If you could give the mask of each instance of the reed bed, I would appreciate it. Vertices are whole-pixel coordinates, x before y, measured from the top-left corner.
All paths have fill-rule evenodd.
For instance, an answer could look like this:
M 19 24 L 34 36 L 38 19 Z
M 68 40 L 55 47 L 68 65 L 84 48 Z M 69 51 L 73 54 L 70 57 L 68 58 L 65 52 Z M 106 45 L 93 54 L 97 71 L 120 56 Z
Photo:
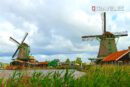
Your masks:
M 126 65 L 121 66 L 115 65 L 105 65 L 101 66 L 88 66 L 83 70 L 86 74 L 81 77 L 77 78 L 74 78 L 74 72 L 71 71 L 71 73 L 67 68 L 66 71 L 63 75 L 62 73 L 64 72 L 52 72 L 45 74 L 44 74 L 41 72 L 34 72 L 30 77 L 29 73 L 18 72 L 14 72 L 8 79 L 1 78 L 0 81 L 0 83 L 1 87 L 130 87 L 130 66 Z

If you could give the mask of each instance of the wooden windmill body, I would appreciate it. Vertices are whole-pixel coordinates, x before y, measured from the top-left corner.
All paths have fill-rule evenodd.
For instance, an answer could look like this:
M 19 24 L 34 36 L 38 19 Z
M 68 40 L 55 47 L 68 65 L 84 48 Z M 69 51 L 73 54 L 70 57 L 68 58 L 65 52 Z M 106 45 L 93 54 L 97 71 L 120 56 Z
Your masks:
M 103 16 L 103 34 L 101 35 L 97 35 L 83 36 L 82 37 L 83 41 L 84 39 L 93 38 L 97 38 L 100 42 L 99 50 L 98 54 L 97 59 L 101 59 L 100 60 L 109 55 L 112 53 L 117 52 L 117 48 L 115 39 L 120 37 L 123 36 L 128 36 L 127 32 L 126 34 L 122 33 L 124 34 L 118 34 L 114 35 L 113 33 L 106 31 L 106 14 L 104 11 Z
M 112 33 L 108 32 L 105 32 L 102 36 L 101 38 L 100 36 L 100 45 L 98 54 L 98 58 L 101 58 L 107 56 L 112 53 L 117 52 L 117 48 L 116 44 L 115 37 Z
M 19 46 L 18 59 L 28 59 L 29 58 L 30 48 L 28 45 L 29 44 L 23 43 Z

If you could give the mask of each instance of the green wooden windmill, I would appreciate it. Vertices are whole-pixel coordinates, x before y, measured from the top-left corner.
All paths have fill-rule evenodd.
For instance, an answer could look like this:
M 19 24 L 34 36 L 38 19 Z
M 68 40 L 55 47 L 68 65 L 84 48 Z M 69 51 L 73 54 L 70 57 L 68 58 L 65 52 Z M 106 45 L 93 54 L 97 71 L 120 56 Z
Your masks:
M 110 32 L 106 31 L 106 14 L 104 11 L 103 16 L 103 34 L 101 35 L 97 35 L 83 36 L 82 37 L 83 40 L 90 38 L 95 38 L 99 40 L 100 41 L 100 45 L 98 54 L 97 58 L 100 60 L 105 57 L 111 54 L 112 53 L 117 52 L 117 48 L 115 38 L 118 38 L 124 36 L 128 36 L 128 34 L 126 33 L 121 33 L 123 34 L 119 33 L 121 34 L 117 33 L 119 34 L 114 34 Z
M 22 41 L 21 42 L 20 44 L 17 40 L 16 40 L 11 37 L 10 38 L 11 41 L 15 42 L 18 46 L 18 47 L 14 53 L 12 57 L 13 61 L 17 61 L 15 60 L 19 61 L 26 62 L 30 60 L 29 58 L 30 56 L 29 57 L 30 51 L 30 46 L 29 48 L 28 44 L 24 43 L 25 40 L 28 34 L 29 33 L 26 33 Z M 18 52 L 18 54 L 16 58 L 13 57 L 15 57 Z

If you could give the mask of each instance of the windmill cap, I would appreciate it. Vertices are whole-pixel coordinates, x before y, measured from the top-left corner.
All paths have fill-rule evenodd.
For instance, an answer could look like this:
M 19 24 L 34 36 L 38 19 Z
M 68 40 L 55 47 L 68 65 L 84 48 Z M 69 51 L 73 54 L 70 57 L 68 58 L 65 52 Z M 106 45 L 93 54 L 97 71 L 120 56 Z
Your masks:
M 106 32 L 102 35 L 105 36 L 109 36 L 114 37 L 114 34 L 110 32 Z
M 22 45 L 30 46 L 27 44 L 27 43 L 22 43 Z
M 106 32 L 102 35 L 115 35 L 110 32 Z

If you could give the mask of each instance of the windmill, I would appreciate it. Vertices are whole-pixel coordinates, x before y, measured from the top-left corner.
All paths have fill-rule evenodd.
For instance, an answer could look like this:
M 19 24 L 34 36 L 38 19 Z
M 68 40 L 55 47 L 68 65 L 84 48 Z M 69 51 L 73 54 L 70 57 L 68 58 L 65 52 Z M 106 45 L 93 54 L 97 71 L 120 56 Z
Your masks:
M 18 41 L 11 37 L 10 38 L 11 41 L 15 42 L 18 46 L 12 57 L 13 62 L 11 62 L 15 65 L 17 65 L 21 63 L 28 63 L 32 61 L 33 60 L 35 59 L 31 57 L 33 57 L 34 56 L 29 56 L 30 52 L 30 46 L 28 44 L 24 43 L 25 40 L 28 35 L 28 33 L 26 33 L 22 41 L 21 42 L 20 44 Z M 16 53 L 17 54 L 18 54 L 16 58 L 15 60 Z
M 128 36 L 128 34 L 126 33 L 114 34 L 108 31 L 106 31 L 106 14 L 104 11 L 103 15 L 103 19 L 102 17 L 103 21 L 102 19 L 103 23 L 103 34 L 101 35 L 97 35 L 83 36 L 82 37 L 83 40 L 91 38 L 96 38 L 100 41 L 100 45 L 98 54 L 97 59 L 99 58 L 100 60 L 105 57 L 112 53 L 117 52 L 117 48 L 115 38 L 118 38 L 124 36 Z

